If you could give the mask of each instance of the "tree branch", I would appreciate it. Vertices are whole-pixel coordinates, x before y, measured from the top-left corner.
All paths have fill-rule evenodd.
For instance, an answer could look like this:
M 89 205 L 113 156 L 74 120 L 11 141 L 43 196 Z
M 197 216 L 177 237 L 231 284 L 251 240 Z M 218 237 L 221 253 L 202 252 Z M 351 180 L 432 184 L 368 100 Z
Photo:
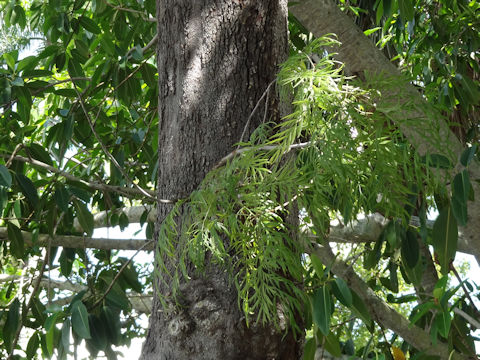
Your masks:
M 463 355 L 456 353 L 450 354 L 446 344 L 439 342 L 433 345 L 430 338 L 430 335 L 415 325 L 411 325 L 409 321 L 387 305 L 384 301 L 377 296 L 374 292 L 355 272 L 352 268 L 342 261 L 337 259 L 328 246 L 322 246 L 318 244 L 312 244 L 306 250 L 308 253 L 317 255 L 326 266 L 331 265 L 332 272 L 346 281 L 349 286 L 362 298 L 367 308 L 373 319 L 386 328 L 390 329 L 396 333 L 416 348 L 428 354 L 438 356 L 442 359 L 467 360 L 468 356 Z
M 97 238 L 69 235 L 54 235 L 50 240 L 51 246 L 59 246 L 67 248 L 92 248 L 108 250 L 114 249 L 121 250 L 137 250 L 141 249 L 145 251 L 150 251 L 154 249 L 154 243 L 148 240 L 140 239 L 121 239 Z M 37 246 L 44 247 L 48 245 L 50 235 L 44 234 L 39 234 L 36 242 L 33 243 L 32 238 L 32 234 L 28 232 L 22 231 L 24 243 L 29 246 Z M 8 240 L 7 228 L 0 228 L 0 239 Z
M 60 175 L 69 180 L 73 181 L 78 182 L 91 188 L 97 190 L 109 192 L 113 192 L 121 194 L 126 197 L 141 197 L 145 201 L 152 201 L 155 196 L 155 191 L 145 189 L 139 190 L 140 189 L 117 186 L 108 185 L 103 183 L 87 181 L 70 174 L 68 172 L 64 171 L 42 162 L 35 159 L 25 157 L 17 155 L 13 157 L 13 161 L 14 160 L 30 164 L 44 169 L 52 173 Z M 0 154 L 0 157 L 5 158 L 10 158 L 10 156 L 6 154 Z M 148 197 L 144 196 L 147 192 Z
M 402 78 L 400 71 L 387 59 L 363 33 L 346 14 L 342 13 L 334 1 L 330 0 L 300 0 L 289 9 L 295 17 L 311 32 L 318 37 L 328 34 L 336 34 L 342 45 L 333 49 L 336 59 L 343 63 L 347 73 L 351 75 L 372 74 L 381 75 L 394 81 Z M 418 91 L 410 84 L 405 81 L 403 86 L 392 87 L 383 93 L 378 101 L 378 107 L 390 107 L 395 104 L 399 110 L 388 113 L 416 149 L 420 155 L 431 154 L 442 154 L 455 161 L 456 165 L 455 171 L 460 172 L 463 167 L 458 161 L 463 148 L 460 142 L 449 129 L 447 123 L 440 114 L 433 116 L 425 112 L 425 102 Z M 467 226 L 462 228 L 464 240 L 464 247 L 480 261 L 480 239 L 478 235 L 480 231 L 480 201 L 469 202 L 468 207 L 469 220 Z M 474 160 L 468 168 L 471 178 L 471 183 L 476 194 L 480 194 L 480 185 L 476 180 L 480 180 L 480 164 Z M 413 108 L 405 110 L 405 103 L 413 103 Z

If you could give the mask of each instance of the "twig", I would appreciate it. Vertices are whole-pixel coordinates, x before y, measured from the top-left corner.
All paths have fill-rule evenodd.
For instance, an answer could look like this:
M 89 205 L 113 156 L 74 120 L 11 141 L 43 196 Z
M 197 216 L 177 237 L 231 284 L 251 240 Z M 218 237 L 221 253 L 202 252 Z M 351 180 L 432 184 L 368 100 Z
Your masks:
M 155 195 L 155 191 L 142 189 L 144 191 L 139 191 L 137 184 L 137 189 L 118 186 L 109 185 L 102 183 L 94 182 L 90 182 L 77 177 L 69 173 L 42 162 L 35 159 L 29 159 L 22 156 L 17 155 L 12 157 L 14 160 L 19 161 L 43 168 L 48 171 L 52 173 L 58 174 L 64 177 L 69 180 L 81 183 L 93 189 L 97 190 L 120 193 L 125 196 L 130 197 L 138 196 L 147 193 L 149 199 L 154 199 Z M 160 202 L 169 204 L 176 202 L 173 200 L 165 200 L 161 199 Z M 10 155 L 0 154 L 0 157 L 9 159 Z
M 137 254 L 145 248 L 145 247 L 154 243 L 154 240 L 151 240 L 147 242 L 134 253 L 122 266 L 119 270 L 114 278 L 106 290 L 98 300 L 91 306 L 90 310 L 96 308 L 105 298 L 113 287 L 117 280 L 124 270 L 130 263 Z
M 8 159 L 5 165 L 8 169 L 9 168 L 17 153 L 23 146 L 23 143 L 20 143 L 19 145 L 18 143 L 13 152 Z
M 462 310 L 456 307 L 454 307 L 452 311 L 462 317 L 473 326 L 477 328 L 478 329 L 480 329 L 480 322 L 469 315 Z
M 269 84 L 257 102 L 254 108 L 250 114 L 246 122 L 239 141 L 241 143 L 251 120 L 253 116 L 257 110 L 260 104 L 263 99 L 268 93 L 270 88 L 276 81 L 277 80 L 272 80 Z M 237 146 L 237 151 L 240 147 L 240 144 Z M 266 104 L 266 108 L 268 108 L 268 104 Z M 266 110 L 265 113 L 266 115 Z
M 22 314 L 29 311 L 33 301 L 39 288 L 46 265 L 48 263 L 48 259 L 49 253 L 48 255 L 48 251 L 45 255 L 39 275 L 36 281 L 30 297 L 26 307 L 22 309 Z M 13 358 L 13 354 L 19 339 L 20 334 L 23 326 L 23 321 L 20 322 L 16 331 L 14 339 L 11 346 L 11 351 L 8 356 L 7 360 L 11 360 Z
M 267 151 L 276 150 L 282 146 L 276 145 L 266 145 L 259 147 L 250 147 L 238 148 L 233 151 L 221 159 L 212 169 L 216 169 L 224 165 L 231 159 L 237 155 L 254 149 L 259 150 Z M 289 146 L 286 152 L 293 150 L 298 149 L 304 148 L 312 144 L 309 142 L 305 142 L 303 143 L 293 144 Z

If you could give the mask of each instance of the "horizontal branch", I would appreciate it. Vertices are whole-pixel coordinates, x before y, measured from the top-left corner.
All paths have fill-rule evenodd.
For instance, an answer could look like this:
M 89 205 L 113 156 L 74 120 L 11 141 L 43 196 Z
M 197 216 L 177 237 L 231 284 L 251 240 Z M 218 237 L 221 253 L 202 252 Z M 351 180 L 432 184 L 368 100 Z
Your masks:
M 154 249 L 154 242 L 152 241 L 141 239 L 122 239 L 100 238 L 95 238 L 83 236 L 65 235 L 56 235 L 51 238 L 50 235 L 44 234 L 39 234 L 35 243 L 33 245 L 32 234 L 28 232 L 22 231 L 23 240 L 26 245 L 31 246 L 35 245 L 37 246 L 44 247 L 48 245 L 50 239 L 50 246 L 59 246 L 69 248 L 91 248 L 107 250 L 111 250 L 115 249 L 120 250 L 138 250 L 141 248 L 146 251 L 150 251 Z M 7 228 L 0 228 L 0 239 L 8 240 Z
M 311 254 L 317 255 L 326 266 L 331 265 L 332 272 L 346 281 L 349 286 L 355 291 L 364 302 L 372 318 L 383 327 L 392 330 L 414 347 L 430 355 L 434 355 L 438 356 L 443 360 L 451 359 L 456 360 L 467 360 L 469 357 L 453 352 L 451 355 L 446 344 L 439 342 L 433 345 L 429 334 L 415 325 L 410 324 L 410 322 L 380 299 L 375 293 L 355 272 L 352 267 L 337 258 L 328 246 L 322 246 L 318 244 L 311 244 L 307 251 Z
M 144 194 L 139 189 L 108 185 L 103 183 L 87 181 L 77 177 L 69 173 L 42 162 L 35 159 L 23 157 L 18 155 L 11 157 L 6 154 L 0 154 L 0 157 L 7 158 L 11 158 L 14 160 L 30 164 L 44 169 L 52 173 L 57 174 L 69 180 L 73 181 L 78 182 L 90 188 L 97 190 L 109 192 L 113 192 L 121 194 L 127 197 L 141 197 L 146 200 L 154 199 L 156 195 L 155 191 L 143 189 L 144 192 L 148 194 L 151 198 L 146 198 Z

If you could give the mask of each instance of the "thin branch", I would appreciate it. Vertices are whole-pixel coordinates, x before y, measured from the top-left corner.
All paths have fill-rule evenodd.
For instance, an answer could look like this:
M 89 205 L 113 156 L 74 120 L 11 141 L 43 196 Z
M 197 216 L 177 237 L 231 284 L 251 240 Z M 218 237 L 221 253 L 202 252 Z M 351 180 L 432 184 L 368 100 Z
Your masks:
M 251 112 L 246 122 L 240 138 L 239 142 L 242 142 L 245 135 L 247 129 L 253 116 L 256 112 L 260 104 L 263 99 L 269 92 L 270 88 L 276 81 L 277 80 L 272 80 L 269 84 L 257 102 L 254 108 Z M 237 151 L 240 147 L 240 145 L 237 145 Z M 266 104 L 265 107 L 268 108 L 268 104 Z M 266 114 L 266 109 L 265 112 L 264 117 Z
M 31 233 L 22 230 L 22 236 L 26 246 L 35 246 L 44 247 L 48 246 L 49 239 L 51 238 L 51 246 L 59 246 L 67 248 L 75 248 L 79 249 L 90 248 L 109 250 L 117 249 L 118 250 L 137 250 L 141 249 L 145 251 L 150 251 L 154 249 L 154 245 L 151 241 L 144 239 L 129 239 L 95 238 L 82 236 L 66 235 L 55 235 L 51 237 L 47 234 L 39 234 L 37 240 L 33 243 L 33 238 Z M 6 228 L 0 228 L 0 239 L 9 240 L 7 230 Z
M 416 348 L 429 354 L 438 356 L 442 359 L 449 360 L 449 353 L 447 345 L 438 341 L 434 347 L 431 341 L 430 335 L 418 327 L 410 324 L 410 322 L 380 299 L 370 287 L 357 275 L 353 269 L 342 261 L 336 258 L 328 246 L 324 246 L 314 243 L 306 244 L 306 252 L 317 255 L 326 266 L 330 265 L 333 273 L 345 280 L 350 287 L 362 298 L 369 312 L 376 321 L 386 328 L 392 330 Z M 451 359 L 458 360 L 468 360 L 467 356 L 454 352 Z
M 130 178 L 123 168 L 118 162 L 115 158 L 108 150 L 100 137 L 96 131 L 94 125 L 90 116 L 87 110 L 82 97 L 75 83 L 73 83 L 74 89 L 76 93 L 82 109 L 89 125 L 89 126 L 97 141 L 100 145 L 105 155 L 106 155 L 127 181 L 129 183 L 136 188 L 145 196 L 148 198 L 155 199 L 155 196 L 150 194 L 130 179 Z
M 142 247 L 137 250 L 135 254 L 130 257 L 122 266 L 106 290 L 98 300 L 92 305 L 91 309 L 93 309 L 100 305 L 105 298 L 113 287 L 116 282 L 122 273 L 125 269 L 130 263 L 137 254 L 146 247 L 150 245 L 153 246 L 155 242 L 152 240 L 143 245 Z
M 35 282 L 35 284 L 28 302 L 26 307 L 22 308 L 22 313 L 30 311 L 31 306 L 34 299 L 38 292 L 44 271 L 48 262 L 48 258 L 49 254 L 46 253 L 40 270 L 39 275 Z M 11 360 L 17 344 L 19 339 L 20 334 L 23 326 L 23 321 L 20 321 L 16 331 L 14 339 L 11 346 L 11 351 L 8 356 L 7 360 Z
M 480 329 L 480 322 L 469 315 L 462 310 L 456 307 L 452 311 L 462 317 L 473 326 L 477 328 L 478 329 Z
M 42 162 L 35 159 L 31 159 L 21 156 L 17 155 L 13 156 L 13 160 L 31 164 L 32 165 L 40 167 L 52 173 L 58 174 L 69 180 L 81 183 L 93 189 L 103 191 L 120 193 L 124 196 L 129 197 L 137 197 L 146 193 L 148 195 L 147 199 L 154 199 L 155 195 L 155 191 L 142 189 L 142 192 L 138 189 L 109 185 L 103 183 L 86 181 L 73 175 L 69 173 Z M 0 154 L 0 157 L 5 158 L 9 158 L 10 156 L 6 154 Z M 161 202 L 168 203 L 172 203 L 172 200 L 160 200 Z

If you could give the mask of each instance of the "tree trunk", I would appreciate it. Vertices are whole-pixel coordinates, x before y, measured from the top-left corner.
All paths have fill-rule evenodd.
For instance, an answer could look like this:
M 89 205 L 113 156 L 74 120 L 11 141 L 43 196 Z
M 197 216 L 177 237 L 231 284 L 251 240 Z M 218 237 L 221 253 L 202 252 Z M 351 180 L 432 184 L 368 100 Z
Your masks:
M 234 144 L 240 141 L 243 133 L 247 136 L 263 121 L 278 121 L 281 117 L 277 95 L 271 90 L 267 112 L 263 101 L 248 123 L 248 119 L 258 101 L 274 79 L 278 71 L 278 64 L 286 58 L 288 48 L 287 37 L 287 8 L 285 0 L 163 0 L 157 2 L 158 33 L 159 113 L 159 162 L 158 195 L 160 199 L 176 199 L 188 196 L 222 157 L 231 152 Z M 192 280 L 180 284 L 181 307 L 163 308 L 158 299 L 154 299 L 148 334 L 142 353 L 142 359 L 298 359 L 298 345 L 291 334 L 280 333 L 273 328 L 252 324 L 247 327 L 237 302 L 237 293 L 224 270 L 209 264 L 206 277 L 192 274 Z M 161 223 L 172 207 L 158 203 L 157 226 Z M 170 288 L 157 282 L 159 289 L 164 295 L 168 295 Z

